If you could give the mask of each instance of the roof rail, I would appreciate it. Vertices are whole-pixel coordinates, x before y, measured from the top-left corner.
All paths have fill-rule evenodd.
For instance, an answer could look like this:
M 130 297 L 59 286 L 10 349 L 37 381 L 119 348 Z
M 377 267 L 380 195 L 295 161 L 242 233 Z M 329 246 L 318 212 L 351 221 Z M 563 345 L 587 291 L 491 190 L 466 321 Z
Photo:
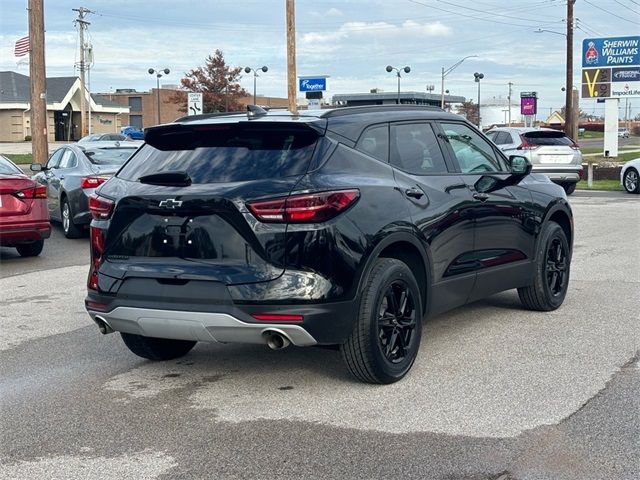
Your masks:
M 323 118 L 329 118 L 354 114 L 388 111 L 408 111 L 423 110 L 444 112 L 444 110 L 439 107 L 427 105 L 397 105 L 391 104 L 389 105 L 370 105 L 346 107 L 339 107 L 327 111 L 319 116 Z
M 180 117 L 174 120 L 174 123 L 188 121 L 202 120 L 204 119 L 220 117 L 236 115 L 246 113 L 241 111 L 235 111 L 233 112 L 222 112 L 208 113 L 195 115 L 191 115 Z

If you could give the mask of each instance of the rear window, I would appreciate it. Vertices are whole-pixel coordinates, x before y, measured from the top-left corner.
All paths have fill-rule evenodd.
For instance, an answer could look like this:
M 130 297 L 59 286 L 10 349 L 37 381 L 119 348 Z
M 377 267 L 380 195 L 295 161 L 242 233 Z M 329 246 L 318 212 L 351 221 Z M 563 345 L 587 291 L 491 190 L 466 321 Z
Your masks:
M 93 165 L 122 165 L 127 159 L 131 157 L 136 150 L 136 148 L 103 148 L 97 149 L 85 148 L 84 153 Z
M 179 127 L 152 135 L 141 149 L 118 173 L 118 177 L 131 181 L 137 181 L 140 177 L 165 171 L 186 171 L 194 184 L 232 182 L 271 178 L 279 178 L 306 173 L 319 134 L 307 127 L 284 127 L 276 125 L 233 125 L 207 125 L 191 127 Z
M 571 146 L 574 142 L 563 134 L 562 132 L 540 131 L 528 132 L 523 135 L 529 144 L 544 146 Z

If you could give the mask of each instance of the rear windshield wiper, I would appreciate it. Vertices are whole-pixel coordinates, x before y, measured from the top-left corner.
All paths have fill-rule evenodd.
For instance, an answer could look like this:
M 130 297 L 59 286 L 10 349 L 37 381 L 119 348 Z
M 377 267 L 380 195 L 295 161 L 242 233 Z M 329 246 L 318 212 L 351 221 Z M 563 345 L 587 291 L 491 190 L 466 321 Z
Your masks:
M 147 184 L 163 186 L 170 186 L 183 187 L 191 185 L 192 181 L 189 175 L 184 171 L 168 171 L 142 176 L 139 178 L 139 182 Z

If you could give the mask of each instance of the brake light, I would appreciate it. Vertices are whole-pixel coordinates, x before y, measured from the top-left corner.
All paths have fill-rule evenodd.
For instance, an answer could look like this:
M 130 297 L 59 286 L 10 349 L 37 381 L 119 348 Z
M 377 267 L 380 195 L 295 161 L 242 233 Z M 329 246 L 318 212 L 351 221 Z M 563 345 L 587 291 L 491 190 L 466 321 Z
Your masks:
M 89 209 L 93 218 L 99 220 L 105 220 L 109 219 L 113 211 L 115 203 L 111 200 L 97 195 L 91 195 L 89 198 Z
M 83 189 L 96 188 L 104 183 L 108 180 L 108 177 L 88 176 L 90 177 L 81 177 L 81 188 Z
M 105 241 L 104 235 L 106 230 L 92 226 L 90 229 L 90 235 L 91 239 L 90 246 L 91 258 L 90 269 L 88 279 L 88 288 L 94 290 L 98 290 L 98 269 L 100 265 L 104 251 Z
M 253 215 L 259 220 L 266 223 L 315 223 L 329 220 L 348 208 L 359 198 L 359 190 L 348 190 L 321 192 L 309 194 L 301 194 L 261 201 L 249 202 L 247 206 Z
M 37 186 L 19 191 L 14 194 L 16 196 L 21 199 L 47 199 L 47 191 L 46 186 L 41 185 L 37 185 Z
M 521 142 L 520 146 L 517 147 L 518 150 L 534 150 L 538 148 L 540 146 L 533 144 L 529 143 L 526 138 L 522 135 L 520 135 Z
M 250 315 L 257 320 L 264 321 L 272 321 L 295 322 L 299 322 L 303 321 L 303 315 L 289 314 L 265 314 L 259 313 Z

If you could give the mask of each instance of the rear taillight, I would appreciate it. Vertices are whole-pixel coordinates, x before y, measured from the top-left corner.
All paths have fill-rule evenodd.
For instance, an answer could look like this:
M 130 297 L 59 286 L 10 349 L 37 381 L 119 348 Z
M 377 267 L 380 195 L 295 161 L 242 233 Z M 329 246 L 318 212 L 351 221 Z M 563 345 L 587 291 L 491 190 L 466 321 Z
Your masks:
M 526 138 L 522 135 L 520 135 L 521 143 L 517 148 L 519 150 L 533 150 L 538 148 L 540 146 L 529 143 Z
M 37 186 L 19 191 L 14 194 L 17 197 L 21 199 L 47 199 L 47 191 L 46 186 L 38 185 Z
M 86 177 L 81 177 L 81 188 L 84 189 L 96 188 L 101 185 L 107 181 L 109 177 L 90 176 Z
M 93 218 L 99 220 L 105 220 L 109 219 L 113 211 L 115 203 L 111 200 L 97 195 L 91 195 L 89 198 L 89 209 Z
M 308 194 L 299 194 L 274 199 L 251 202 L 246 204 L 253 215 L 259 220 L 266 223 L 314 223 L 326 221 L 336 216 L 351 206 L 359 197 L 359 190 L 346 190 L 322 192 Z
M 574 142 L 572 142 L 572 145 L 571 143 L 570 147 L 575 150 L 579 150 L 580 148 L 579 144 L 578 144 Z
M 90 227 L 90 235 L 91 239 L 90 246 L 91 258 L 90 269 L 88 279 L 88 288 L 94 290 L 98 290 L 98 269 L 100 265 L 104 251 L 105 239 L 105 230 L 97 227 Z

